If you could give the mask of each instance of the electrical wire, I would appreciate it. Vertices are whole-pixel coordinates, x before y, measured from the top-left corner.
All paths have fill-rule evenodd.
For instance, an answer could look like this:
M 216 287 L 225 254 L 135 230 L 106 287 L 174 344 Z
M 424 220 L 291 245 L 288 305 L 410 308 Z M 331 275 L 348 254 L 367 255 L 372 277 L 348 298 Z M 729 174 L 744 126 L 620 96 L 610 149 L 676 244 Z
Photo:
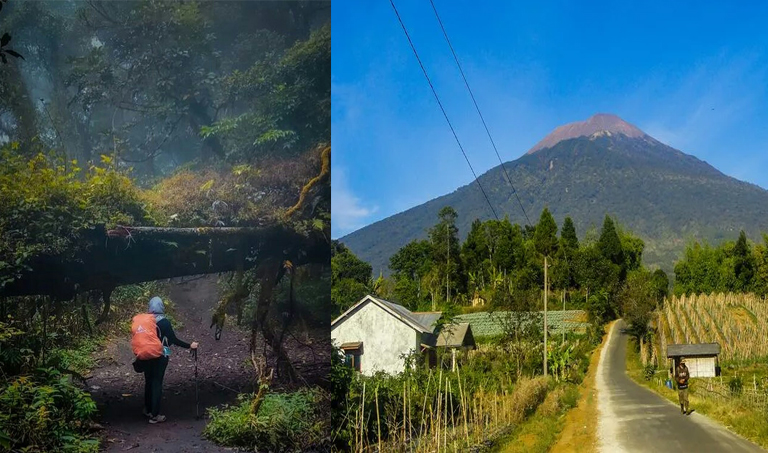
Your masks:
M 419 64 L 426 79 L 452 133 L 473 175 L 476 182 L 487 202 L 494 216 L 498 220 L 500 220 L 495 210 L 492 205 L 488 196 L 480 183 L 473 167 L 472 166 L 464 149 L 460 142 L 458 137 L 433 85 L 413 43 L 394 3 L 393 0 L 389 0 L 391 5 L 403 30 L 411 48 Z
M 517 191 L 514 186 L 499 153 L 496 145 L 493 139 L 473 93 L 454 49 L 445 29 L 441 19 L 437 11 L 433 0 L 429 0 L 433 10 L 444 36 L 453 56 L 460 73 L 484 127 L 486 132 L 508 181 L 529 226 L 533 225 L 532 224 L 524 208 Z

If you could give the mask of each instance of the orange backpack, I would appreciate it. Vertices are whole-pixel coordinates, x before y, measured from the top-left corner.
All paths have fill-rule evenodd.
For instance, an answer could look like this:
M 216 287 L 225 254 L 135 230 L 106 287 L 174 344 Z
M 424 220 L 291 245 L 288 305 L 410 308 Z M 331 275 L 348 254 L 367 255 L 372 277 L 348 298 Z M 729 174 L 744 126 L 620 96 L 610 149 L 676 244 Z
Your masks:
M 163 355 L 163 348 L 159 336 L 155 315 L 146 313 L 134 316 L 131 329 L 132 333 L 131 345 L 134 355 L 140 360 L 147 360 L 157 358 Z

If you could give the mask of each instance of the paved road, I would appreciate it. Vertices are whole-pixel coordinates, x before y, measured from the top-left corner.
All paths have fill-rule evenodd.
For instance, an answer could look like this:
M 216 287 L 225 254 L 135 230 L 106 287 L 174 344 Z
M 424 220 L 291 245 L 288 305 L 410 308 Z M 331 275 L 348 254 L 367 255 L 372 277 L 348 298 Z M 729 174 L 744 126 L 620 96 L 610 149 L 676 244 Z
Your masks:
M 682 415 L 679 407 L 631 380 L 625 373 L 627 338 L 622 332 L 623 322 L 619 321 L 614 324 L 606 345 L 602 350 L 596 378 L 599 411 L 598 430 L 601 451 L 606 453 L 675 451 L 684 452 L 765 452 L 760 447 L 736 435 L 702 415 L 695 412 L 689 416 Z

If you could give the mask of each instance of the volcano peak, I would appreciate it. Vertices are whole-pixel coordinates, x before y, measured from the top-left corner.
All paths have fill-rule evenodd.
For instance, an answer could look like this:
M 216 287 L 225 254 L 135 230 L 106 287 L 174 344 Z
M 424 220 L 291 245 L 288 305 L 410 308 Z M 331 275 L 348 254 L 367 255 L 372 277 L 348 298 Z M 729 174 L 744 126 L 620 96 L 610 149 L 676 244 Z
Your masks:
M 640 138 L 648 136 L 644 132 L 635 126 L 625 121 L 616 115 L 608 113 L 597 113 L 586 120 L 567 124 L 559 126 L 529 150 L 527 154 L 531 154 L 543 148 L 549 148 L 564 140 L 585 136 L 591 136 L 597 133 L 606 132 L 610 134 L 621 134 L 633 138 Z

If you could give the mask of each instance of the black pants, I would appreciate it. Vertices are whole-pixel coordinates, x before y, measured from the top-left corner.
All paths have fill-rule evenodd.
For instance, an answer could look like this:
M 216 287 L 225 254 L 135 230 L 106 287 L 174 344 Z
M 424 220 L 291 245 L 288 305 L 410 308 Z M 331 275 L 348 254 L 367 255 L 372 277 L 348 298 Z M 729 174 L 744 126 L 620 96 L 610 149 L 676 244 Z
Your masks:
M 159 415 L 162 392 L 162 386 L 164 374 L 169 361 L 168 357 L 160 357 L 155 359 L 147 360 L 145 366 L 144 372 L 145 378 L 145 408 L 153 417 Z

